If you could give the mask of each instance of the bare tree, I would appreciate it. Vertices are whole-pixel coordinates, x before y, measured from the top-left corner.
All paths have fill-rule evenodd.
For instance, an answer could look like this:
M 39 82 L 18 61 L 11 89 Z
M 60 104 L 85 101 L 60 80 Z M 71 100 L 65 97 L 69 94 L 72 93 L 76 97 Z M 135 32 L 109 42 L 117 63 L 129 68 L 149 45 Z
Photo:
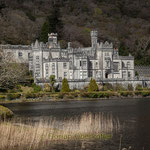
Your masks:
M 17 62 L 13 59 L 13 55 L 10 53 L 4 52 L 1 48 L 0 51 L 0 88 L 3 89 L 7 89 L 15 87 L 18 83 L 24 81 L 27 71 L 27 67 L 23 64 L 15 63 Z

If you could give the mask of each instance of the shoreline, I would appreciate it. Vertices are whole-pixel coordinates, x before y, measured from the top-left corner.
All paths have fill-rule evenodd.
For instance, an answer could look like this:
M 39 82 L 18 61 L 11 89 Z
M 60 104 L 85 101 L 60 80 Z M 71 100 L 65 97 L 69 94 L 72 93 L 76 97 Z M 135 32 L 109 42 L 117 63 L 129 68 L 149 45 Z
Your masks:
M 97 101 L 113 101 L 111 100 L 121 101 L 132 100 L 130 101 L 135 100 L 136 100 L 140 99 L 138 100 L 145 99 L 150 99 L 150 96 L 146 97 L 142 97 L 141 96 L 137 97 L 117 97 L 101 98 L 89 98 L 73 99 L 50 99 L 50 98 L 46 100 L 44 100 L 41 98 L 40 97 L 41 100 L 38 99 L 40 98 L 33 99 L 28 99 L 24 100 L 20 99 L 14 100 L 8 100 L 0 101 L 0 105 L 4 104 L 23 103 L 31 103 L 46 102 L 90 102 L 94 101 L 92 102 Z

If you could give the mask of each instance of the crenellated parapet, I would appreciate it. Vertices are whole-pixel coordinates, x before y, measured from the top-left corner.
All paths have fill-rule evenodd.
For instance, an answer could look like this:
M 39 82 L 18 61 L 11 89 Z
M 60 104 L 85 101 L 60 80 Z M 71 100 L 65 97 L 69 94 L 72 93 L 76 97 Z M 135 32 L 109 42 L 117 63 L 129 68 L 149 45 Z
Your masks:
M 110 44 L 107 40 L 106 42 L 102 43 L 104 42 L 100 42 L 98 45 L 99 48 L 102 49 L 113 49 L 113 43 L 111 42 Z

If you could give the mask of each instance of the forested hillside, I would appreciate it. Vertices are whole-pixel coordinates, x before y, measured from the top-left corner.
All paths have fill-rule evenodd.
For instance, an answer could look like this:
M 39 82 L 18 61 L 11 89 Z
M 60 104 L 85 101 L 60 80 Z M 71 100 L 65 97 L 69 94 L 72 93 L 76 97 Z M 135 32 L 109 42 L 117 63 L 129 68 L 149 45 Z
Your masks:
M 129 53 L 135 56 L 136 60 L 136 64 L 149 65 L 150 63 L 150 0 L 0 0 L 0 43 L 7 44 L 5 43 L 14 44 L 30 44 L 37 39 L 46 42 L 48 32 L 59 32 L 59 40 L 62 46 L 65 47 L 67 42 L 72 41 L 72 46 L 76 47 L 89 46 L 90 44 L 90 31 L 94 29 L 98 30 L 99 34 L 99 41 L 104 41 L 106 40 L 114 42 L 115 46 L 119 47 L 121 55 L 129 55 Z

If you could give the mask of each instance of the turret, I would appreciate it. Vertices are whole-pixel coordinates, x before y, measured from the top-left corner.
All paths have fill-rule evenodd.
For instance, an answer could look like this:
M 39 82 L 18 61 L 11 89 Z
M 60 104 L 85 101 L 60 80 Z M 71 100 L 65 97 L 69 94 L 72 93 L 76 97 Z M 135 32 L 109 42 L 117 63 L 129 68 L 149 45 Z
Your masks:
M 97 44 L 98 35 L 98 31 L 91 31 L 91 43 L 93 48 L 95 48 Z
M 58 46 L 57 41 L 57 33 L 50 33 L 52 34 L 48 34 L 48 42 L 49 48 L 56 48 Z

